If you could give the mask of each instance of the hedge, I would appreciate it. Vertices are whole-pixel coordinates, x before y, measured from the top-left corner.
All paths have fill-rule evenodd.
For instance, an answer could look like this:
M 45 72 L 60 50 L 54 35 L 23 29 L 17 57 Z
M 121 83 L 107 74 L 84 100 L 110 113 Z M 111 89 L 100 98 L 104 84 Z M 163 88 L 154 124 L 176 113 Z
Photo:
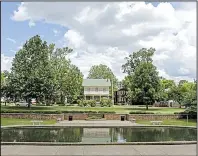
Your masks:
M 87 113 L 96 114 L 96 113 L 100 114 L 104 114 L 111 113 L 109 114 L 114 114 L 117 112 L 111 111 L 112 112 L 98 111 L 64 111 L 48 110 L 1 110 L 1 113 L 31 113 L 46 114 L 55 114 L 70 113 Z
M 148 112 L 136 111 L 137 112 L 131 111 L 133 112 L 129 112 L 129 114 L 156 114 L 153 112 Z

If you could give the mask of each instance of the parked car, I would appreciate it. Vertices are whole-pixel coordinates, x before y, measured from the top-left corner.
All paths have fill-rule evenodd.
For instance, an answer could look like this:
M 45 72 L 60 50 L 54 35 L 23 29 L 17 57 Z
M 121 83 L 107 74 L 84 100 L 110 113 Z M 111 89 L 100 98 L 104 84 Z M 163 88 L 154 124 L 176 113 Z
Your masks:
M 32 98 L 34 99 L 31 99 L 31 104 L 36 105 L 36 99 Z
M 16 103 L 16 106 L 19 106 L 28 107 L 28 103 L 25 101 L 20 101 Z

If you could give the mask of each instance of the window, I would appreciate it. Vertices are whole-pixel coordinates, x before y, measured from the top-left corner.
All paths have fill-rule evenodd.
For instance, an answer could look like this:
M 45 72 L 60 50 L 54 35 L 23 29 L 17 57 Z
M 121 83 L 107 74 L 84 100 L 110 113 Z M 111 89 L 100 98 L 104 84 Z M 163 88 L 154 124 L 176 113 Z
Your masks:
M 90 88 L 86 88 L 88 89 L 86 90 L 90 92 Z
M 103 88 L 103 92 L 106 92 L 106 88 Z
M 98 88 L 95 88 L 95 91 L 98 92 Z

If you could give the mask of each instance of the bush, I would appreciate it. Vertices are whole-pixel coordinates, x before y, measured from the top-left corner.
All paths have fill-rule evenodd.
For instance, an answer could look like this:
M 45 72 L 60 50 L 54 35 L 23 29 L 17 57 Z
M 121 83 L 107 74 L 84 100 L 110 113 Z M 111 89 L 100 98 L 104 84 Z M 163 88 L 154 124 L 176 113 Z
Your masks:
M 96 101 L 94 100 L 78 100 L 78 106 L 83 107 L 89 107 L 87 106 L 95 107 L 96 105 Z
M 176 112 L 173 114 L 179 114 L 181 119 L 186 119 L 188 114 L 188 119 L 197 119 L 197 112 L 189 110 L 187 110 L 183 112 Z
M 145 112 L 139 111 L 133 112 L 134 111 L 128 113 L 131 114 L 155 114 L 152 112 Z
M 106 98 L 102 98 L 100 102 L 102 108 L 103 107 L 111 107 L 113 104 L 111 99 Z
M 88 100 L 88 104 L 92 107 L 96 107 L 96 101 L 94 100 Z

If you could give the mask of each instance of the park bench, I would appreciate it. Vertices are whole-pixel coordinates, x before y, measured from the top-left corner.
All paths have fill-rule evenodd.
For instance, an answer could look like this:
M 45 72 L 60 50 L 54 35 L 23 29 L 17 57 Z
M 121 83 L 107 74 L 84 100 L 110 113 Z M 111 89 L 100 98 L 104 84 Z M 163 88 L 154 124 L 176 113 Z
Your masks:
M 57 122 L 60 122 L 62 119 L 61 118 L 57 118 Z
M 161 125 L 162 121 L 149 121 L 153 124 L 151 125 Z
M 131 122 L 134 123 L 136 122 L 136 119 L 132 119 Z
M 32 120 L 31 122 L 34 124 L 32 125 L 36 125 L 37 122 L 39 126 L 43 121 L 41 120 Z

